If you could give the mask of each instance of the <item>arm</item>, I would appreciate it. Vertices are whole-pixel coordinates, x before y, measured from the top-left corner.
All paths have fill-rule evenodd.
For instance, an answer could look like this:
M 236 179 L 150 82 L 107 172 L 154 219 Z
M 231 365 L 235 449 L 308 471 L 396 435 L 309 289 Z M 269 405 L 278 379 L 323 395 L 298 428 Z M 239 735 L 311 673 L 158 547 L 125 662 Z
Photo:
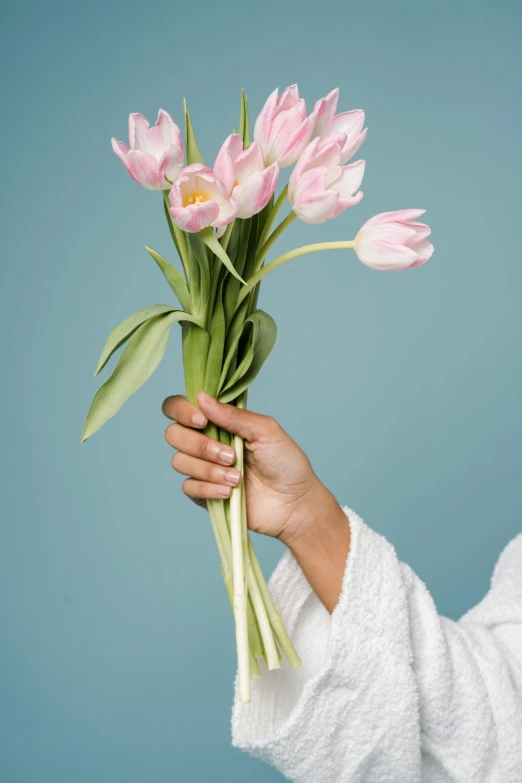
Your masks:
M 250 525 L 256 530 L 280 537 L 289 547 L 271 578 L 270 588 L 304 664 L 299 670 L 266 672 L 252 684 L 252 703 L 243 705 L 235 698 L 233 717 L 233 743 L 277 767 L 295 783 L 374 783 L 464 782 L 469 783 L 518 783 L 522 778 L 522 597 L 514 586 L 522 557 L 522 539 L 517 564 L 505 580 L 499 576 L 485 603 L 489 611 L 475 609 L 457 623 L 439 616 L 426 587 L 408 566 L 400 562 L 392 545 L 366 525 L 354 512 L 339 508 L 329 492 L 319 482 L 301 451 L 273 421 L 249 412 L 230 412 L 226 406 L 200 399 L 201 411 L 222 427 L 247 434 L 251 458 L 245 477 L 253 504 L 249 507 Z M 212 496 L 199 464 L 195 485 L 191 477 L 184 490 L 194 499 Z M 174 438 L 184 449 L 188 442 L 178 427 Z M 208 449 L 199 439 L 200 456 Z M 177 467 L 189 466 L 177 457 Z

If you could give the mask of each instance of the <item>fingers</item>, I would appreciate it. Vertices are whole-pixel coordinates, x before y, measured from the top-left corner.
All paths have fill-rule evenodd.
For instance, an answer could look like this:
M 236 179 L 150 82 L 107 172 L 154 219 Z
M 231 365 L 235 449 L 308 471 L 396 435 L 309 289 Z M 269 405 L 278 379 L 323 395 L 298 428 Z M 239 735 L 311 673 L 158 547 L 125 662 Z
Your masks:
M 187 478 L 182 487 L 184 494 L 196 502 L 200 505 L 202 500 L 213 499 L 221 499 L 230 497 L 233 487 L 222 484 L 214 484 L 197 480 L 192 478 Z
M 200 481 L 207 482 L 213 484 L 225 484 L 229 486 L 236 486 L 240 483 L 241 477 L 240 471 L 235 468 L 226 468 L 219 465 L 190 456 L 185 453 L 177 451 L 172 458 L 172 467 L 178 472 Z
M 183 395 L 174 395 L 165 399 L 162 406 L 162 410 L 165 416 L 186 426 L 191 427 L 204 428 L 207 423 L 207 418 L 196 406 L 191 404 Z
M 165 432 L 165 439 L 170 446 L 192 457 L 196 457 L 202 460 L 214 463 L 219 463 L 225 465 L 231 465 L 235 459 L 235 453 L 233 449 L 193 429 L 176 422 L 168 426 Z
M 234 405 L 221 403 L 201 390 L 196 397 L 202 412 L 208 419 L 229 432 L 236 434 L 249 442 L 265 440 L 271 436 L 278 427 L 277 423 L 270 417 L 255 413 L 251 411 L 239 408 Z

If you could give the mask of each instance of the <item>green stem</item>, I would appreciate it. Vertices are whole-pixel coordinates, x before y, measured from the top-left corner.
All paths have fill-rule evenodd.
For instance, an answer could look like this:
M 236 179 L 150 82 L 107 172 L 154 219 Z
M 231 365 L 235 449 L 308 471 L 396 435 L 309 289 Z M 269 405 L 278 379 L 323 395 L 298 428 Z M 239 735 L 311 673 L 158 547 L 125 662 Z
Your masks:
M 295 220 L 296 216 L 292 210 L 281 222 L 264 243 L 265 244 L 259 246 L 259 249 L 256 255 L 256 260 L 255 267 L 257 271 L 259 269 L 268 253 L 273 245 L 290 224 Z
M 271 627 L 284 654 L 293 668 L 298 668 L 301 663 L 300 659 L 293 645 L 281 619 L 279 612 L 272 598 L 260 566 L 258 559 L 251 541 L 249 539 L 249 553 L 250 565 L 267 614 L 270 622 Z
M 168 195 L 169 191 L 163 191 L 165 212 L 167 219 L 171 236 L 181 259 L 187 282 L 190 289 L 190 279 L 188 255 L 188 251 L 186 238 L 183 232 L 173 221 L 169 211 L 169 204 Z
M 238 675 L 239 697 L 242 703 L 250 701 L 250 680 L 247 602 L 246 567 L 244 555 L 244 545 L 245 535 L 242 528 L 247 521 L 243 519 L 241 499 L 242 489 L 241 484 L 232 490 L 230 501 L 230 531 L 232 550 L 233 591 L 233 603 L 236 633 L 236 638 L 238 665 Z M 235 466 L 243 473 L 243 441 L 240 436 L 235 435 L 233 443 L 233 447 L 236 454 Z M 238 407 L 242 407 L 242 401 L 240 397 L 237 402 Z
M 260 280 L 280 265 L 297 257 L 315 252 L 326 250 L 353 249 L 354 241 L 340 241 L 317 243 L 304 246 L 293 250 L 281 255 L 257 271 L 248 281 L 246 285 L 241 288 L 238 299 L 238 306 Z
M 273 207 L 267 219 L 266 223 L 259 239 L 258 246 L 262 247 L 268 236 L 275 221 L 275 219 L 287 197 L 288 189 L 288 183 L 282 190 Z

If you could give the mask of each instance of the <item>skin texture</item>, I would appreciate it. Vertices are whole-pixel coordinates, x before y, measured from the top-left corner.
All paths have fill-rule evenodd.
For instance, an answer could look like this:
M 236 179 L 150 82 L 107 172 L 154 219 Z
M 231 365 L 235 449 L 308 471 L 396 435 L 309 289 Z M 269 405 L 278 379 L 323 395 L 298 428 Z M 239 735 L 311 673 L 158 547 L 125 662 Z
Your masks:
M 163 413 L 174 422 L 167 427 L 164 438 L 176 451 L 172 459 L 172 466 L 179 473 L 188 476 L 183 485 L 184 494 L 204 508 L 206 499 L 229 497 L 232 487 L 241 481 L 241 475 L 233 466 L 235 458 L 234 452 L 201 432 L 209 421 L 245 439 L 245 462 L 244 479 L 247 490 L 247 511 L 249 528 L 255 532 L 278 538 L 292 551 L 312 588 L 330 613 L 334 610 L 339 598 L 350 542 L 349 524 L 343 511 L 332 494 L 317 477 L 307 456 L 273 418 L 220 402 L 200 391 L 197 398 L 199 408 L 191 404 L 181 395 L 168 397 L 163 404 Z

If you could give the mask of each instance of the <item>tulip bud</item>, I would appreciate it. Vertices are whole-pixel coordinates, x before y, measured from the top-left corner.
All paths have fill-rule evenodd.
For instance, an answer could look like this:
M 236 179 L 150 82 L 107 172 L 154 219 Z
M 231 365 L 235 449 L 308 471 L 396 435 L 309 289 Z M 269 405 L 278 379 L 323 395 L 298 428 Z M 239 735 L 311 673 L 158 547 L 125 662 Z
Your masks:
M 410 209 L 378 214 L 365 223 L 354 240 L 354 249 L 360 261 L 370 268 L 381 271 L 395 271 L 419 266 L 425 263 L 431 256 L 434 250 L 433 246 L 427 239 L 431 232 L 429 226 L 415 221 L 426 211 L 421 209 Z

